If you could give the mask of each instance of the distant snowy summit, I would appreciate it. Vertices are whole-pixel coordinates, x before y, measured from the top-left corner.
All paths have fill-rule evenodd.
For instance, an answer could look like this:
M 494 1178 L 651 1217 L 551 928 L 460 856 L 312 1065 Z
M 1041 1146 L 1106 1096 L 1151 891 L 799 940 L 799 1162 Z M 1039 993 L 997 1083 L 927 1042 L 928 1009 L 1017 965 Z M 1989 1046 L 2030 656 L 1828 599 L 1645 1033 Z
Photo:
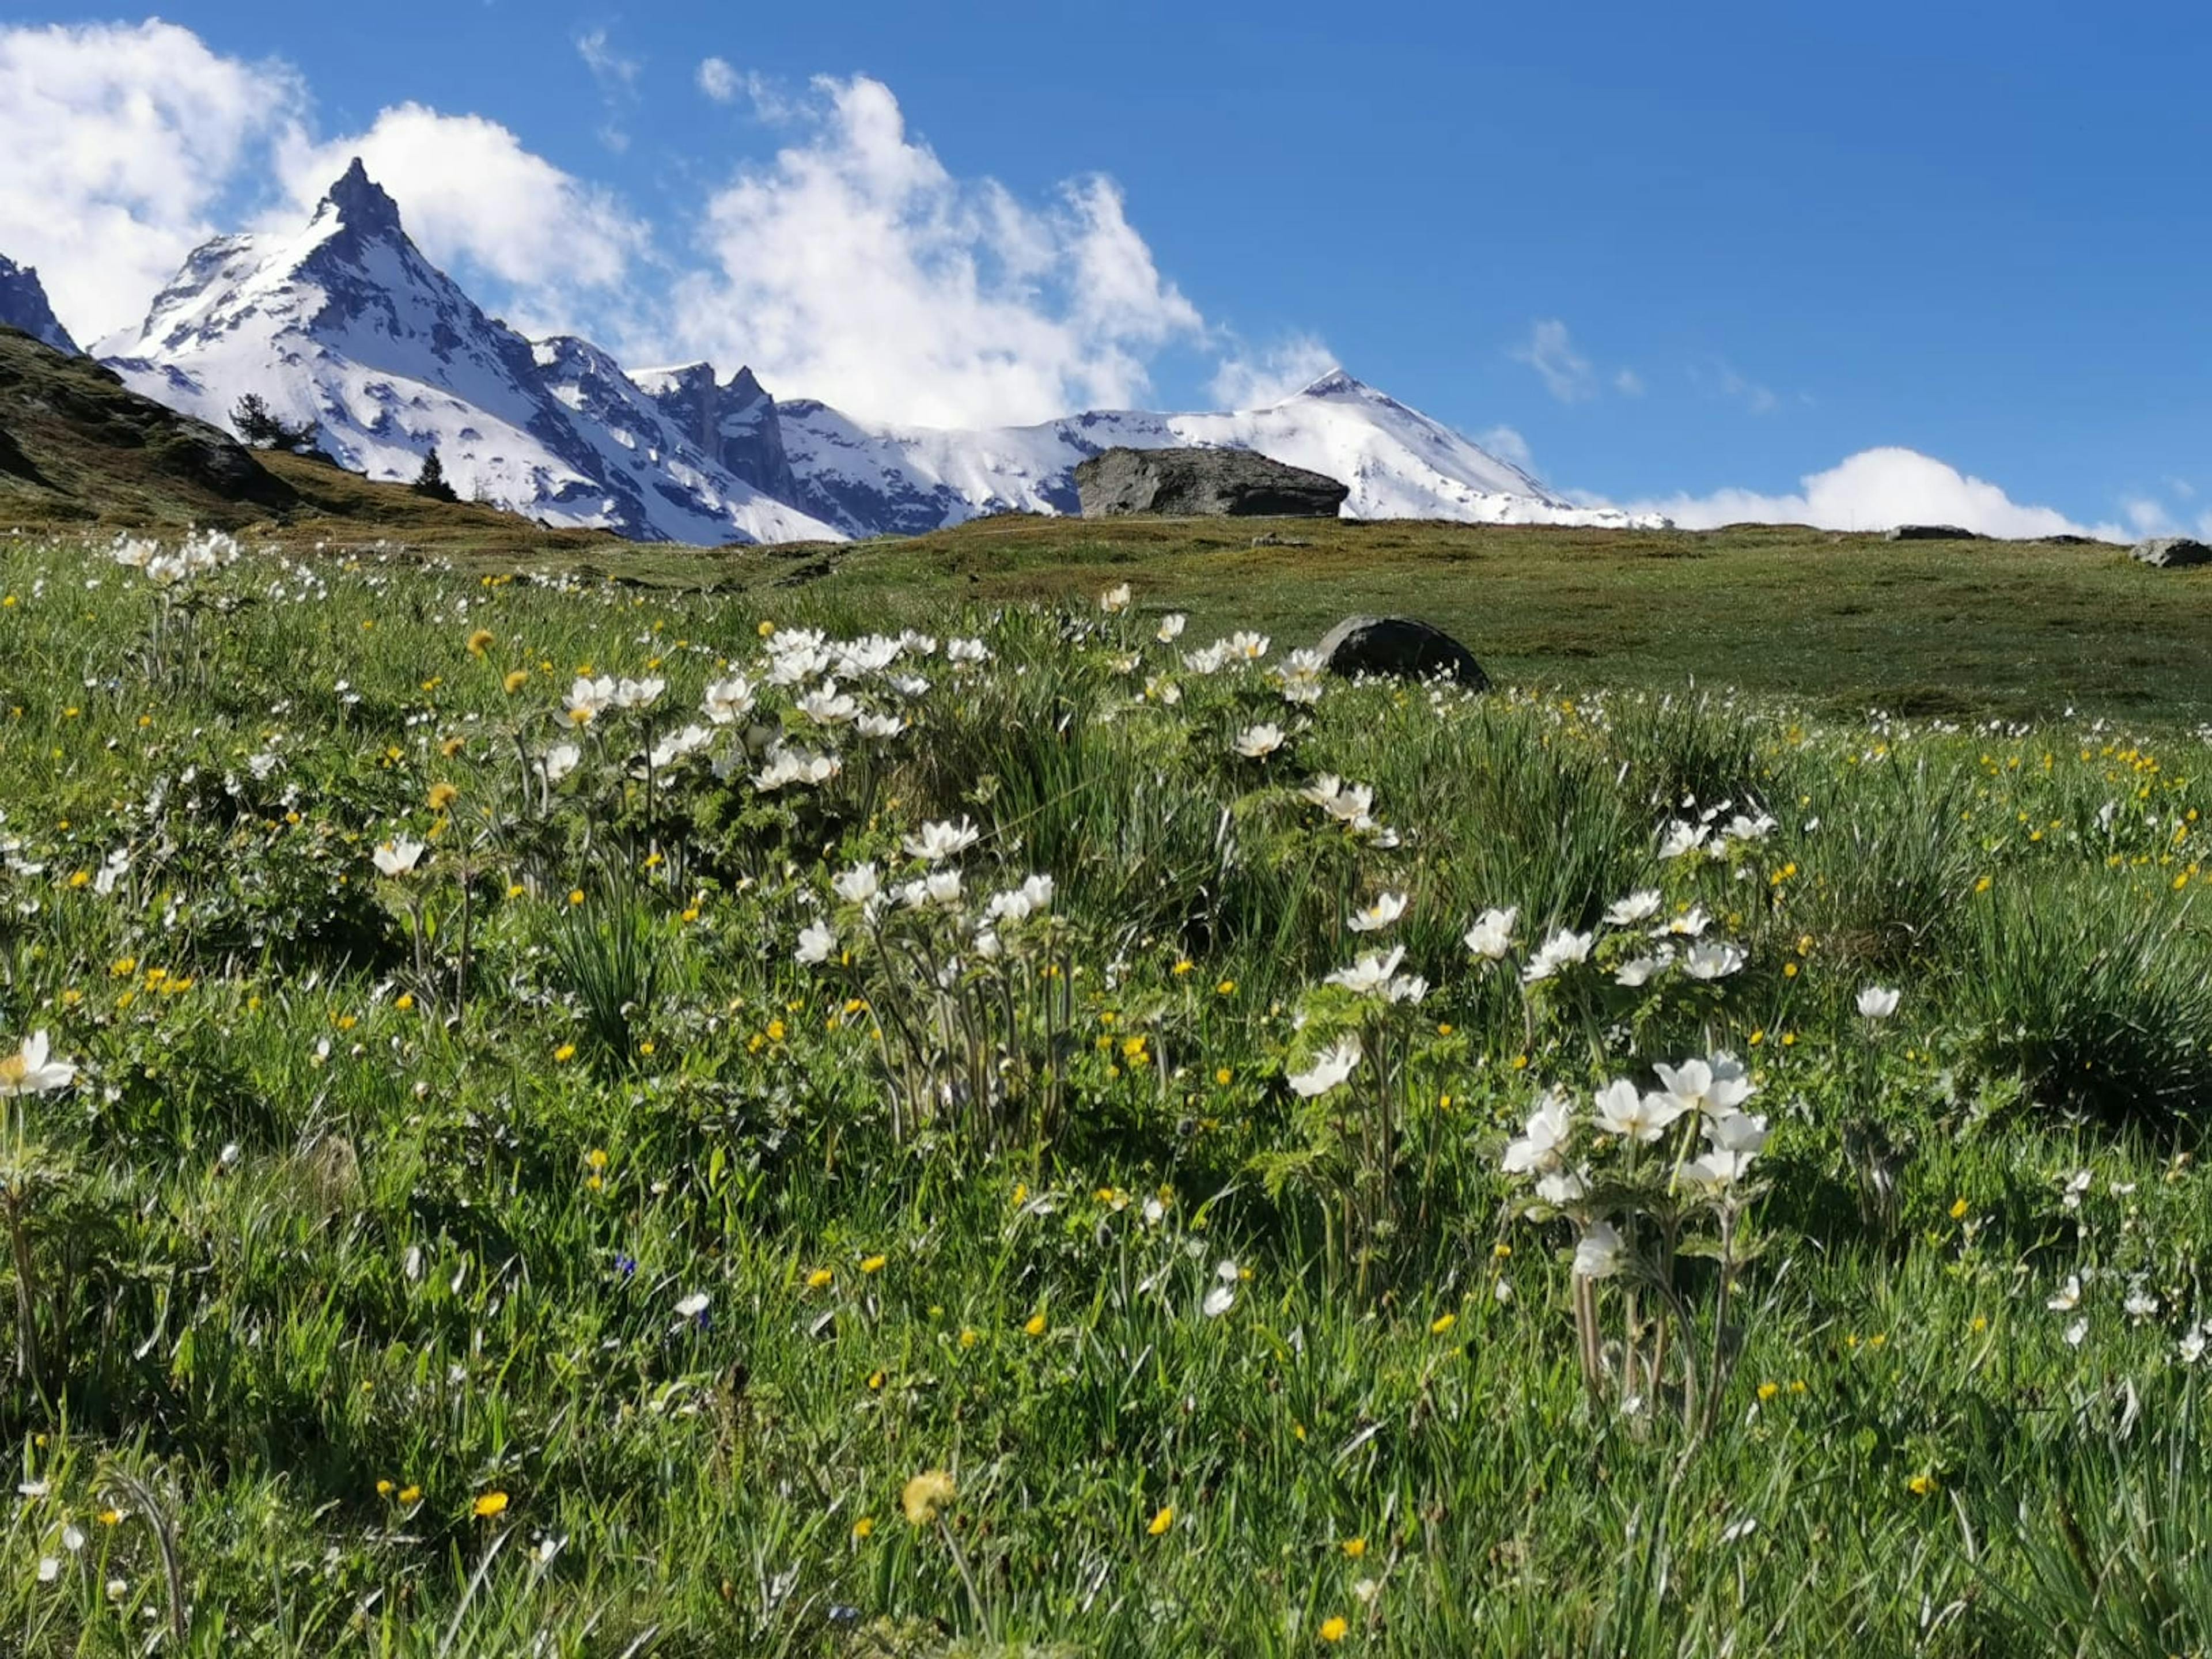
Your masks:
M 194 252 L 137 329 L 100 343 L 100 356 L 137 392 L 223 427 L 248 392 L 287 421 L 318 421 L 323 446 L 343 464 L 378 478 L 411 481 L 434 445 L 455 489 L 554 525 L 603 527 L 635 538 L 713 544 L 916 534 L 997 511 L 1075 512 L 1074 466 L 1109 447 L 1242 447 L 1334 477 L 1348 487 L 1345 516 L 1612 526 L 1662 522 L 1576 506 L 1458 433 L 1336 370 L 1269 407 L 1229 413 L 1087 412 L 1033 426 L 970 429 L 909 428 L 862 422 L 812 399 L 777 400 L 744 368 L 726 380 L 707 362 L 630 372 L 591 343 L 570 336 L 530 341 L 486 313 L 412 244 L 393 201 L 356 161 L 297 234 L 221 236 Z M 15 268 L 0 260 L 0 320 L 9 320 L 8 274 Z

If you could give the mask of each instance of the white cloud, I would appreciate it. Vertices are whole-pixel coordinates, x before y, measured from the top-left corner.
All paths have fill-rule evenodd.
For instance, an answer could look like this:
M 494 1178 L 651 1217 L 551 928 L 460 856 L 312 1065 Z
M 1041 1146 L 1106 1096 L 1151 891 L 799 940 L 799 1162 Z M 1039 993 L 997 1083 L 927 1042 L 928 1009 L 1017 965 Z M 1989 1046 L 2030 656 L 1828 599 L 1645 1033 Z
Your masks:
M 619 289 L 649 246 L 649 232 L 611 193 L 579 180 L 530 150 L 508 129 L 483 117 L 449 115 L 410 102 L 384 110 L 366 132 L 313 143 L 296 134 L 278 147 L 276 167 L 290 200 L 274 223 L 295 224 L 357 154 L 373 179 L 398 201 L 407 231 L 434 262 L 446 267 L 465 261 L 507 285 L 518 304 L 517 326 L 568 327 L 594 304 L 587 294 Z
M 1646 389 L 1644 380 L 1632 369 L 1623 368 L 1613 376 L 1613 384 L 1616 391 L 1624 396 L 1633 397 L 1643 395 Z
M 1475 435 L 1475 442 L 1482 448 L 1534 477 L 1534 461 L 1531 449 L 1522 434 L 1511 427 L 1498 424 Z
M 1704 369 L 1692 368 L 1692 380 L 1697 384 L 1709 388 L 1723 397 L 1742 403 L 1752 413 L 1761 415 L 1771 413 L 1778 407 L 1779 399 L 1769 387 L 1747 379 L 1726 361 L 1715 356 Z
M 684 352 L 750 363 L 769 386 L 800 388 L 859 416 L 935 425 L 1039 421 L 1086 405 L 1135 404 L 1147 388 L 1147 356 L 1174 340 L 1203 336 L 1198 311 L 1158 273 L 1148 247 L 1127 221 L 1119 189 L 1102 176 L 1067 182 L 1048 205 L 1026 205 L 994 181 L 956 179 L 927 144 L 909 137 L 896 97 L 872 78 L 816 80 L 799 139 L 764 165 L 745 165 L 708 201 L 703 238 L 720 270 L 679 283 L 675 329 Z
M 1236 352 L 1223 358 L 1209 384 L 1209 394 L 1219 407 L 1232 410 L 1262 408 L 1281 401 L 1338 367 L 1338 360 L 1321 339 L 1307 333 L 1291 337 L 1252 356 Z
M 139 319 L 150 296 L 174 273 L 186 252 L 220 228 L 213 215 L 232 194 L 239 174 L 272 137 L 299 122 L 307 98 L 296 75 L 279 63 L 252 63 L 215 54 L 190 30 L 154 20 L 140 24 L 91 24 L 0 29 L 0 252 L 39 268 L 57 314 L 86 343 Z
M 1829 529 L 1862 532 L 1883 530 L 1902 524 L 1947 524 L 1997 537 L 2027 538 L 2057 534 L 2092 534 L 2119 541 L 2128 538 L 2117 526 L 2082 526 L 2052 507 L 2014 502 L 1999 486 L 1962 473 L 1939 459 L 1899 447 L 1861 451 L 1826 471 L 1804 477 L 1800 493 L 1778 495 L 1729 488 L 1699 498 L 1685 495 L 1633 503 L 1631 511 L 1662 513 L 1684 528 L 1707 528 L 1734 522 L 1802 523 Z
M 575 43 L 577 52 L 605 93 L 633 91 L 641 67 L 640 60 L 623 56 L 611 45 L 608 30 L 602 27 L 578 35 Z
M 727 104 L 734 101 L 743 88 L 743 84 L 737 72 L 727 61 L 718 57 L 709 57 L 701 61 L 696 72 L 696 83 L 702 93 L 715 102 Z
M 1534 368 L 1554 398 L 1565 404 L 1582 401 L 1596 394 L 1596 376 L 1590 362 L 1574 347 L 1568 327 L 1561 319 L 1541 319 L 1534 324 L 1528 342 L 1510 352 L 1510 356 Z
M 641 60 L 623 56 L 611 44 L 608 29 L 600 27 L 577 36 L 575 42 L 577 51 L 598 83 L 608 117 L 596 131 L 602 144 L 616 154 L 627 152 L 630 140 L 619 118 L 619 112 L 636 102 L 636 83 L 642 67 Z

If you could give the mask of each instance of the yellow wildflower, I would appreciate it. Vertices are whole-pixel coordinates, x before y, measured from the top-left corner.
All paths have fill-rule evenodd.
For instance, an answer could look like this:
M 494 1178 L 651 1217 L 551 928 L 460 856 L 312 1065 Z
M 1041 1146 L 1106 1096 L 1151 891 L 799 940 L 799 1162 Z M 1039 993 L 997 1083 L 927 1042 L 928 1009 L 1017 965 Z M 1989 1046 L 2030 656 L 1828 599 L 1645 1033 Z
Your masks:
M 909 1523 L 919 1528 L 936 1520 L 941 1510 L 953 1502 L 957 1492 L 953 1478 L 943 1469 L 931 1469 L 916 1474 L 905 1484 L 901 1498 L 902 1508 Z

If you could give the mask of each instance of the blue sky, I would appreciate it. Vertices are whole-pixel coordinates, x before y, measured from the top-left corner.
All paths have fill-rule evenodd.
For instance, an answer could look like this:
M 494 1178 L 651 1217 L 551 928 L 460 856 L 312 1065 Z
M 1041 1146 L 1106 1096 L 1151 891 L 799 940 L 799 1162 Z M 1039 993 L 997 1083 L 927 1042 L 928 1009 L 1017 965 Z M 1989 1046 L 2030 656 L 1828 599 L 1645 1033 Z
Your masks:
M 240 2 L 170 9 L 213 61 L 283 86 L 291 131 L 210 145 L 211 183 L 173 234 L 295 210 L 310 171 L 402 106 L 496 125 L 599 216 L 574 242 L 603 264 L 568 283 L 490 244 L 497 211 L 448 202 L 443 256 L 495 309 L 590 331 L 625 351 L 752 349 L 834 382 L 778 392 L 884 397 L 880 415 L 942 416 L 919 380 L 848 391 L 879 328 L 910 334 L 912 313 L 878 314 L 839 359 L 842 307 L 882 297 L 796 255 L 768 276 L 743 245 L 838 231 L 836 181 L 886 106 L 905 124 L 884 157 L 932 156 L 943 178 L 896 203 L 930 271 L 973 258 L 986 293 L 949 353 L 1037 352 L 1042 368 L 962 386 L 957 414 L 1028 416 L 1036 398 L 1130 386 L 1158 406 L 1206 405 L 1218 391 L 1291 377 L 1322 356 L 1478 437 L 1510 428 L 1551 482 L 1618 501 L 1796 490 L 1798 480 L 1875 446 L 1906 447 L 2087 524 L 2197 525 L 2209 491 L 2201 169 L 2212 130 L 2200 77 L 2212 30 L 2202 11 L 2158 5 L 1677 3 L 1358 8 L 1325 4 L 553 6 L 496 0 L 322 8 Z M 0 249 L 67 270 L 98 238 L 9 220 L 0 198 Z M 0 27 L 143 22 L 139 14 L 18 3 Z M 232 94 L 178 119 L 245 123 Z M 1099 174 L 1112 182 L 1115 210 L 1070 196 Z M 1110 242 L 1120 262 L 1089 289 L 1089 253 Z M 1131 294 L 1133 237 L 1156 282 Z M 1006 230 L 947 229 L 947 213 Z

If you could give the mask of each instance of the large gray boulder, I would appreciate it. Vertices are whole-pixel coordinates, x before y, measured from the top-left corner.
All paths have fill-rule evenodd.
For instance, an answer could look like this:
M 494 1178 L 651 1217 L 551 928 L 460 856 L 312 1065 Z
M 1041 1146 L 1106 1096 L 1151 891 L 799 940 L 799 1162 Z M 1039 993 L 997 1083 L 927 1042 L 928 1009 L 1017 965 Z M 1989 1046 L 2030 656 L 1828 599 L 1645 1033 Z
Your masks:
M 1951 540 L 1976 540 L 1986 538 L 1978 532 L 1957 526 L 1911 524 L 1896 526 L 1886 532 L 1885 539 L 1890 541 Z
M 2151 566 L 2165 568 L 2185 568 L 2212 562 L 2212 546 L 2191 538 L 2172 537 L 2150 539 L 2138 544 L 2131 549 L 2131 557 Z
M 1078 465 L 1073 475 L 1083 517 L 1097 517 L 1138 514 L 1172 516 L 1337 516 L 1349 487 L 1324 475 L 1280 463 L 1251 451 L 1229 448 L 1139 449 L 1115 447 Z
M 1329 672 L 1348 678 L 1364 675 L 1424 678 L 1443 677 L 1475 690 L 1488 689 L 1490 679 L 1470 652 L 1453 637 L 1431 624 L 1411 618 L 1352 616 L 1339 623 L 1322 637 L 1317 647 Z

